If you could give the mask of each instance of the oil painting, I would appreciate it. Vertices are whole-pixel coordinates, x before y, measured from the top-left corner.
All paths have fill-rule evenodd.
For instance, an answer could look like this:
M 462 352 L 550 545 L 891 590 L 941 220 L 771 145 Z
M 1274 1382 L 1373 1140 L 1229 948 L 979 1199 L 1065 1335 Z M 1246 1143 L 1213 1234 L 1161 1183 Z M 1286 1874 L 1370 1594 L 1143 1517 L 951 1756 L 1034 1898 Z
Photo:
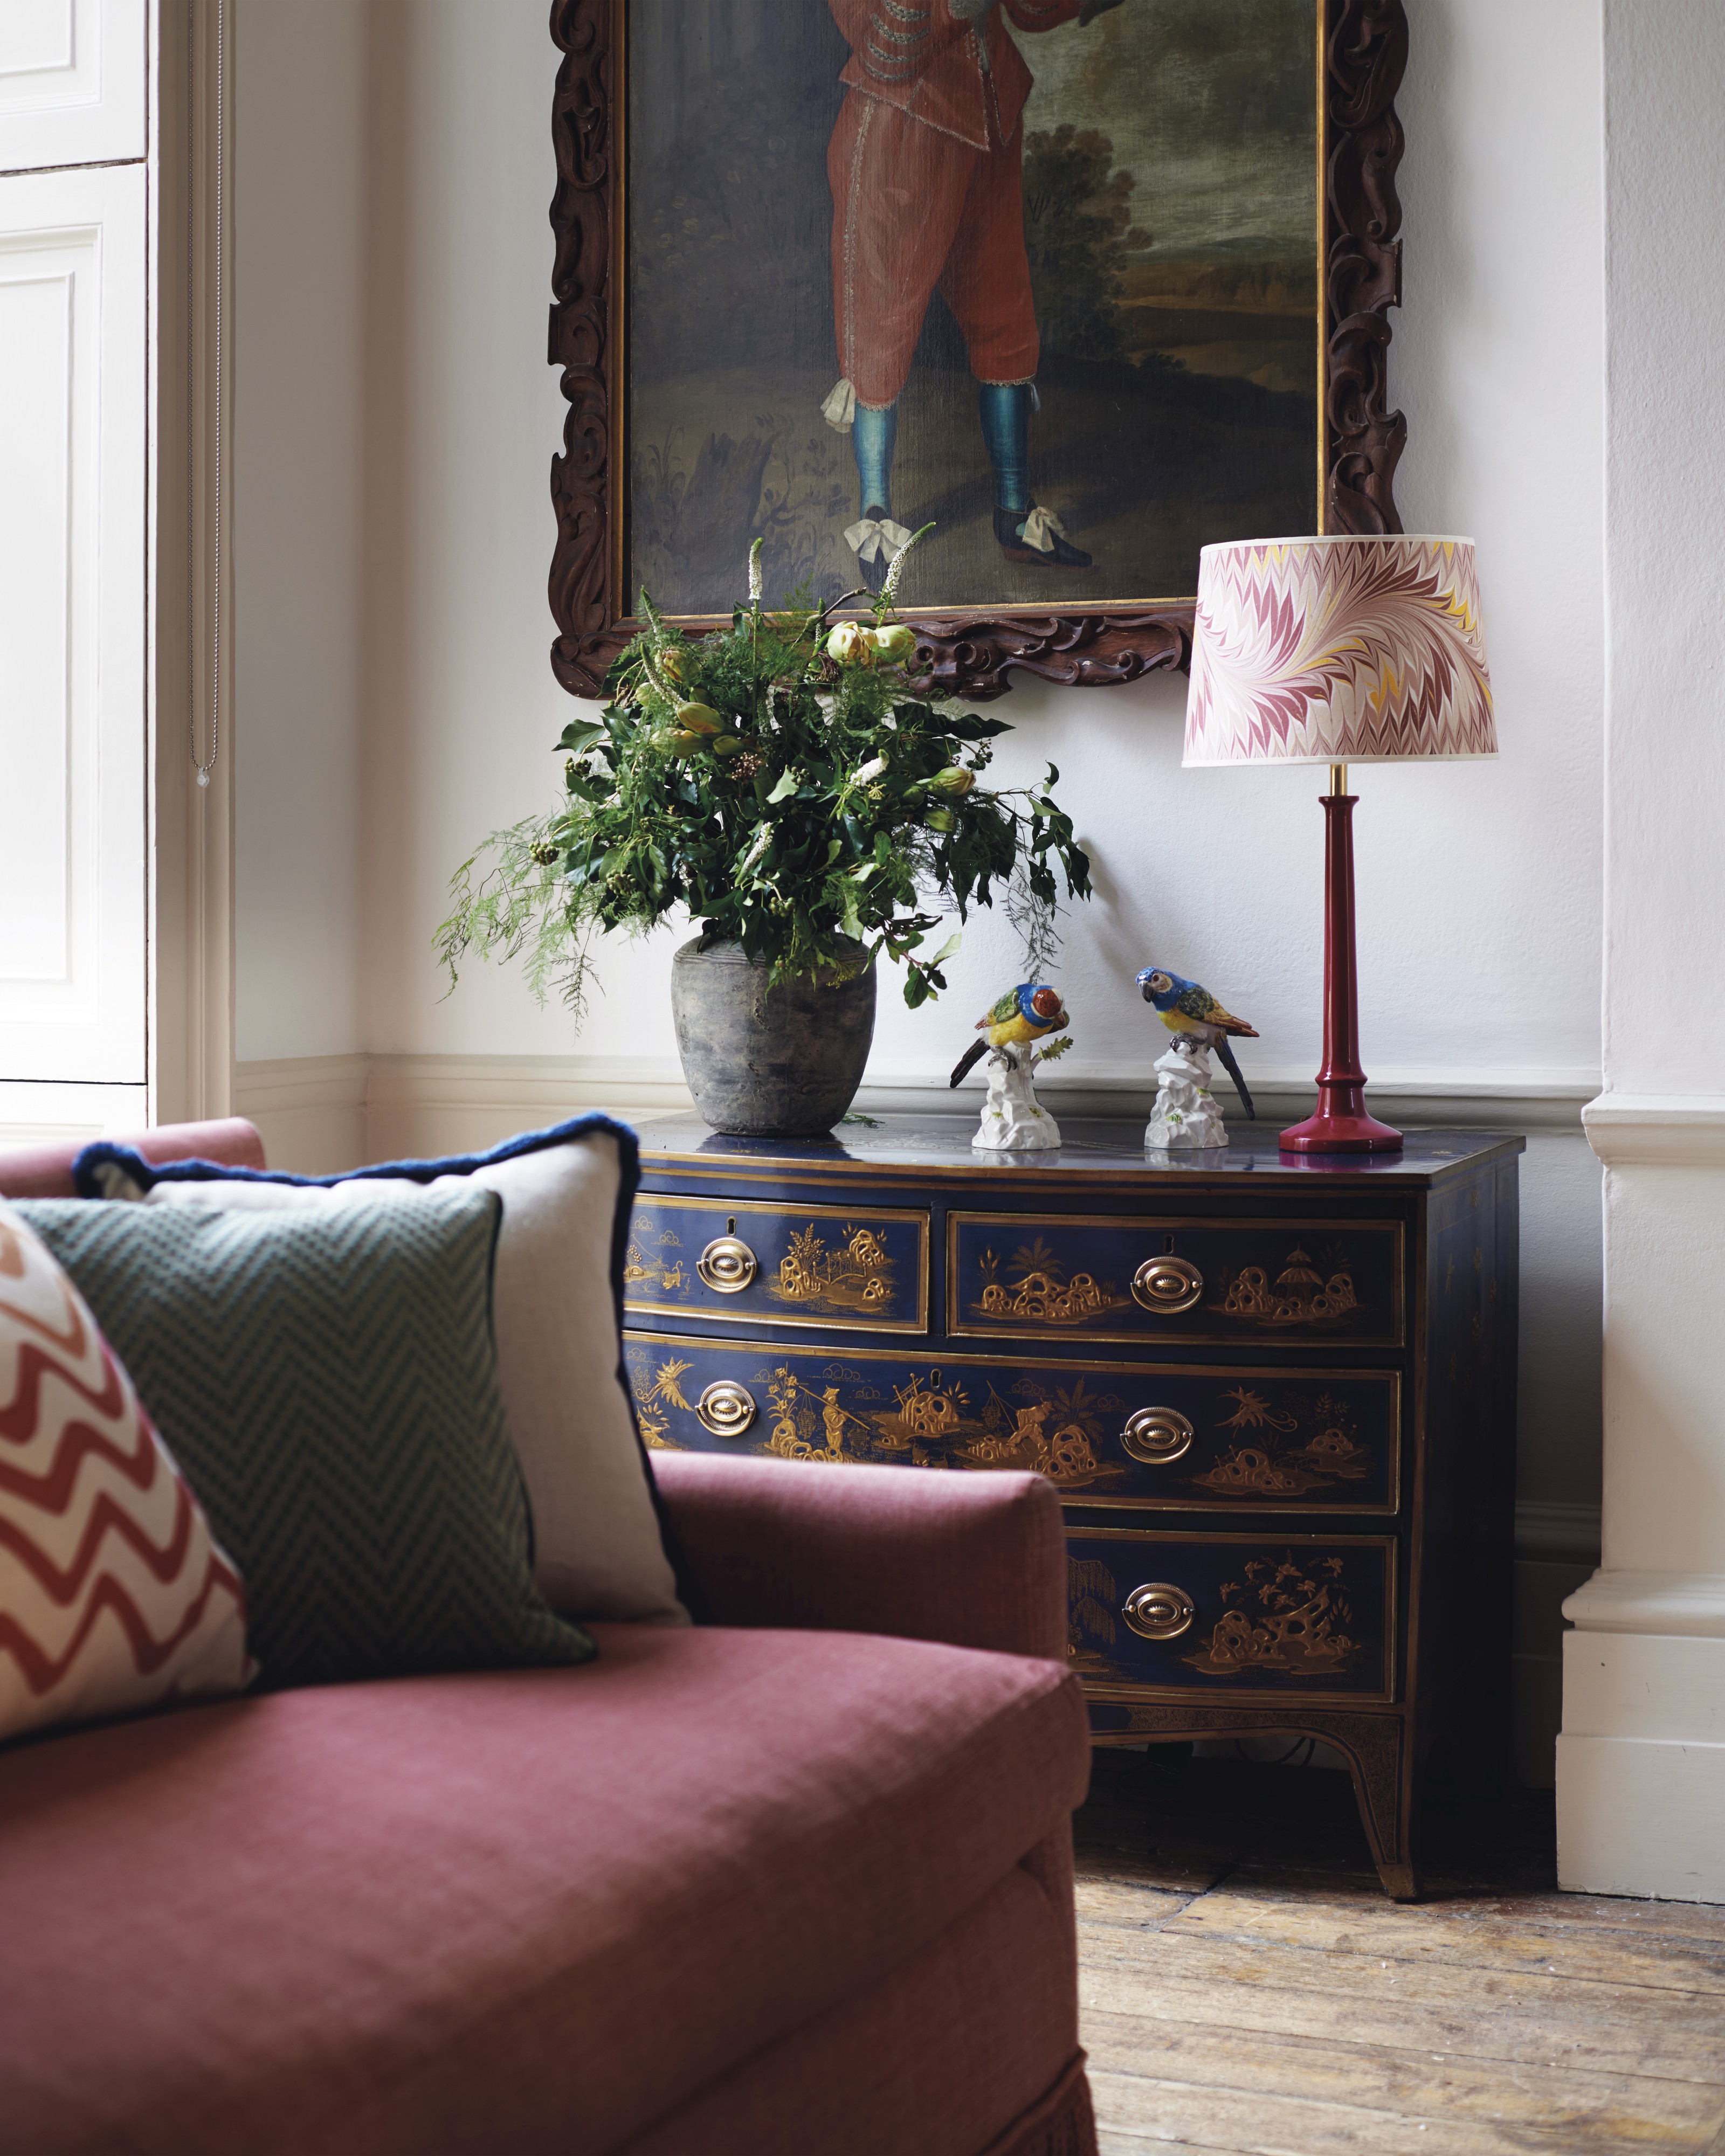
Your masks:
M 762 537 L 768 598 L 804 588 L 818 600 L 875 589 L 913 531 L 932 525 L 898 587 L 904 610 L 1068 609 L 1190 598 L 1203 543 L 1317 526 L 1320 496 L 1319 30 L 1313 0 L 633 0 L 621 21 L 625 99 L 623 583 L 679 617 L 729 613 L 751 542 Z
M 1199 549 L 1209 542 L 1313 531 L 1399 531 L 1393 483 L 1407 428 L 1388 399 L 1389 313 L 1401 300 L 1400 123 L 1394 103 L 1408 56 L 1403 0 L 552 0 L 552 36 L 562 54 L 551 119 L 557 165 L 549 355 L 568 408 L 552 472 L 553 673 L 572 694 L 592 696 L 638 624 L 640 591 L 690 627 L 731 618 L 752 542 L 762 544 L 767 598 L 868 605 L 897 562 L 895 602 L 916 635 L 915 670 L 930 686 L 982 700 L 1005 694 L 1013 669 L 1073 685 L 1103 686 L 1188 664 Z

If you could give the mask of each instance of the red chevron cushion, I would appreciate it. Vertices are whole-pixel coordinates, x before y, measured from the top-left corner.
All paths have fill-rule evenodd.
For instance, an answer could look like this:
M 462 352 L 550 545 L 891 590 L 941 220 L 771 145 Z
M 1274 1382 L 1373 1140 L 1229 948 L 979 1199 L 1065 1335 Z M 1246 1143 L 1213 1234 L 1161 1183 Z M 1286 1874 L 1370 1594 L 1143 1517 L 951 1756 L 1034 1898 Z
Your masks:
M 49 1724 L 121 1714 L 174 1698 L 236 1691 L 249 1681 L 243 1586 L 75 1288 L 42 1243 L 11 1209 L 0 1202 L 0 1740 Z

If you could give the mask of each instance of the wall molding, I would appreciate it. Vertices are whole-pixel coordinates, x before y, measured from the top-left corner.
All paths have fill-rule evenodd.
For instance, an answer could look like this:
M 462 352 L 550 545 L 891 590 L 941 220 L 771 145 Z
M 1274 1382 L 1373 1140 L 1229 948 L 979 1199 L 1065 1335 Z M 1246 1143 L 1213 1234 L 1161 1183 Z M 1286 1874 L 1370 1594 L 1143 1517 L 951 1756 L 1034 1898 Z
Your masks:
M 253 1061 L 234 1066 L 231 1111 L 251 1120 L 259 1130 L 271 1166 L 302 1173 L 322 1173 L 358 1164 L 371 1158 L 368 1106 L 372 1059 L 362 1052 L 342 1055 Z
M 1412 1070 L 1389 1071 L 1370 1082 L 1369 1101 L 1374 1111 L 1404 1126 L 1430 1127 L 1579 1130 L 1582 1109 L 1597 1091 L 1594 1073 L 1585 1070 L 1502 1073 Z M 1039 1093 L 1056 1115 L 1148 1117 L 1157 1088 L 1146 1064 L 1114 1065 L 1065 1061 L 1039 1084 Z M 865 1080 L 856 1104 L 865 1113 L 973 1114 L 979 1109 L 980 1092 L 954 1095 L 943 1072 L 875 1070 Z M 1247 1074 L 1260 1124 L 1272 1124 L 1309 1113 L 1315 1096 L 1315 1082 L 1307 1071 L 1251 1070 Z M 1216 1095 L 1229 1123 L 1243 1122 L 1243 1113 L 1225 1079 L 1218 1078 Z
M 1514 1544 L 1517 1556 L 1527 1558 L 1597 1562 L 1601 1540 L 1601 1508 L 1600 1504 L 1517 1499 L 1515 1507 Z
M 1581 1631 L 1725 1639 L 1725 1574 L 1618 1570 L 1603 1568 L 1563 1604 L 1563 1614 Z
M 150 1079 L 154 1121 L 202 1120 L 232 1113 L 235 1039 L 234 723 L 234 591 L 232 548 L 234 308 L 231 125 L 218 142 L 214 94 L 218 15 L 233 0 L 194 0 L 194 8 L 151 9 L 156 41 L 151 170 L 156 195 L 151 225 L 155 283 L 150 565 L 151 616 L 150 707 L 151 802 Z M 218 502 L 214 425 L 214 294 L 218 259 L 223 286 L 223 452 L 219 478 L 223 590 L 219 676 L 213 679 L 214 541 Z M 212 700 L 218 691 L 222 741 L 207 788 L 197 785 L 189 732 L 196 713 L 201 743 L 208 741 Z M 231 14 L 222 42 L 225 111 L 233 112 L 234 41 Z M 223 218 L 214 217 L 218 155 L 222 158 Z
M 1659 1166 L 1725 1167 L 1725 1093 L 1698 1095 L 1633 1094 L 1606 1091 L 1588 1103 L 1582 1112 L 1583 1126 L 1594 1152 L 1608 1168 L 1635 1165 Z
M 411 1129 L 417 1116 L 444 1120 L 467 1111 L 489 1125 L 501 1116 L 515 1130 L 535 1127 L 588 1108 L 606 1107 L 636 1119 L 688 1113 L 693 1101 L 675 1058 L 360 1053 L 241 1063 L 235 1070 L 234 1111 L 254 1117 L 338 1108 L 364 1110 L 371 1157 L 388 1157 L 397 1148 L 385 1138 Z M 1563 1070 L 1531 1073 L 1393 1072 L 1371 1087 L 1375 1107 L 1415 1127 L 1557 1130 L 1581 1133 L 1583 1108 L 1599 1091 L 1596 1073 Z M 1078 1065 L 1050 1075 L 1040 1090 L 1056 1115 L 1147 1117 L 1156 1090 L 1141 1065 Z M 943 1072 L 887 1068 L 866 1079 L 855 1103 L 860 1113 L 970 1116 L 980 1095 L 952 1093 Z M 1309 1106 L 1313 1090 L 1310 1077 L 1275 1071 L 1250 1075 L 1260 1122 L 1268 1124 Z M 1225 1102 L 1230 1121 L 1240 1121 L 1238 1104 Z

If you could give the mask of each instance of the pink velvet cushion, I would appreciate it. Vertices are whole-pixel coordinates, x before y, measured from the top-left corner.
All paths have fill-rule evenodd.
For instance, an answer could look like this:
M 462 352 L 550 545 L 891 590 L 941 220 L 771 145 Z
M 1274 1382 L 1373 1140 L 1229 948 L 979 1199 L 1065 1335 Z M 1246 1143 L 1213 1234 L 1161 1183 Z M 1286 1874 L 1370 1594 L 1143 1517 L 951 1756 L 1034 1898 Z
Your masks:
M 737 2063 L 917 1953 L 1002 1878 L 1081 1799 L 1089 1768 L 1086 1718 L 1077 1683 L 1050 1662 L 875 1635 L 599 1625 L 600 1658 L 579 1671 L 510 1671 L 287 1692 L 55 1740 L 0 1758 L 0 2149 L 209 2156 L 436 2156 L 442 2151 L 608 2151 Z

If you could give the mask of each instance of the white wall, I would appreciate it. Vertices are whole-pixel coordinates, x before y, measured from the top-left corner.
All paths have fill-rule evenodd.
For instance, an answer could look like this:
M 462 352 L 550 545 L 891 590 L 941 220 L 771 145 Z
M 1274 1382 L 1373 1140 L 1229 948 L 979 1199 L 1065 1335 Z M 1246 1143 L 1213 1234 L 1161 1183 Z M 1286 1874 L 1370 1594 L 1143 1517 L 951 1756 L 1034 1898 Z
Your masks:
M 366 10 L 351 0 L 238 0 L 234 13 L 234 249 L 229 452 L 234 460 L 231 583 L 223 599 L 236 650 L 230 752 L 235 760 L 236 1050 L 240 1060 L 344 1053 L 365 1047 L 360 934 L 362 634 L 365 613 L 362 445 L 367 223 L 365 210 Z
M 1605 0 L 1608 602 L 1604 1093 L 1589 1110 L 1589 1132 L 1606 1164 L 1604 1567 L 1570 1603 L 1558 1784 L 1561 1877 L 1566 1887 L 1715 1900 L 1725 1897 L 1725 1413 L 1719 1397 L 1717 1333 L 1725 1285 L 1725 1004 L 1719 989 L 1725 901 L 1718 848 L 1725 821 L 1725 638 L 1714 569 L 1725 543 L 1725 446 L 1718 429 L 1725 288 L 1713 237 L 1725 177 L 1717 116 L 1725 95 L 1725 17 L 1713 0 Z
M 1375 1076 L 1589 1081 L 1597 1072 L 1600 612 L 1599 85 L 1597 37 L 1577 36 L 1577 0 L 1440 0 L 1421 8 L 1404 110 L 1409 276 L 1392 382 L 1412 426 L 1398 492 L 1409 526 L 1477 534 L 1505 753 L 1495 765 L 1364 772 L 1358 828 L 1365 1058 Z M 547 670 L 548 461 L 565 410 L 543 353 L 551 253 L 549 101 L 557 65 L 536 0 L 420 0 L 380 9 L 394 86 L 385 88 L 379 220 L 400 281 L 373 287 L 391 332 L 387 382 L 396 467 L 375 479 L 373 546 L 403 562 L 373 693 L 393 731 L 372 780 L 372 1047 L 411 1052 L 567 1053 L 578 1045 L 561 1012 L 539 1012 L 511 978 L 475 972 L 447 1004 L 428 952 L 449 870 L 490 827 L 555 803 L 562 762 L 552 747 L 570 708 Z M 1003 744 L 999 771 L 1023 778 L 1052 757 L 1096 860 L 1099 901 L 1070 922 L 1062 970 L 1080 1045 L 1066 1072 L 1142 1073 L 1153 1043 L 1127 974 L 1158 957 L 1206 979 L 1260 1029 L 1252 1069 L 1303 1081 L 1319 1054 L 1320 824 L 1311 774 L 1179 772 L 1183 676 L 1096 693 L 1020 685 L 998 709 L 1021 731 Z M 1016 969 L 1010 933 L 984 915 L 954 965 L 952 1002 L 911 1014 L 885 982 L 873 1075 L 943 1074 L 973 1014 Z M 673 1058 L 667 932 L 606 957 L 607 998 L 579 1047 L 592 1054 Z
M 562 1011 L 536 1009 L 516 973 L 475 965 L 447 1001 L 430 950 L 451 870 L 486 832 L 555 802 L 569 703 L 548 670 L 549 465 L 566 410 L 544 355 L 551 254 L 549 109 L 557 64 L 538 0 L 372 0 L 367 108 L 364 816 L 345 823 L 354 735 L 343 732 L 347 660 L 329 661 L 329 735 L 313 737 L 321 691 L 300 651 L 248 703 L 242 836 L 242 1058 L 320 1058 L 352 1045 L 372 1054 L 371 1146 L 460 1142 L 561 1100 L 663 1098 L 676 1084 L 666 983 L 674 932 L 607 951 L 593 1022 L 578 1042 Z M 1574 1113 L 1598 1080 L 1602 542 L 1599 37 L 1592 0 L 1419 0 L 1404 94 L 1407 285 L 1390 377 L 1411 429 L 1397 492 L 1409 526 L 1476 535 L 1504 753 L 1493 765 L 1363 771 L 1357 820 L 1365 1065 L 1404 1117 L 1435 1102 L 1502 1125 L 1538 1124 L 1526 1167 L 1522 1489 L 1529 1555 L 1587 1558 L 1598 1488 L 1598 1182 Z M 1275 1114 L 1317 1067 L 1321 963 L 1321 827 L 1312 774 L 1180 772 L 1181 678 L 1091 693 L 1021 686 L 996 708 L 1019 730 L 1002 744 L 999 771 L 1026 777 L 1051 758 L 1096 861 L 1098 901 L 1070 921 L 1060 973 L 1079 1039 L 1061 1082 L 1092 1089 L 1141 1081 L 1155 1047 L 1129 975 L 1153 957 L 1202 978 L 1260 1028 L 1247 1066 Z M 984 915 L 967 936 L 949 1001 L 911 1014 L 885 980 L 871 1082 L 942 1083 L 975 1013 L 1019 968 L 1005 925 Z M 279 380 L 280 396 L 327 396 L 342 450 L 326 510 L 277 530 L 281 575 L 308 578 L 345 654 L 351 569 L 348 271 L 326 270 L 336 292 L 326 387 Z M 246 38 L 285 46 L 249 172 L 280 156 L 359 10 L 241 0 Z M 351 1080 L 319 1063 L 299 1086 L 277 1060 L 241 1098 L 316 1117 Z M 321 239 L 352 174 L 341 147 L 283 210 Z M 363 1020 L 354 1032 L 349 928 L 354 856 L 364 877 Z M 286 322 L 314 298 L 309 258 L 267 303 Z M 1554 1686 L 1556 1592 L 1527 1632 Z M 295 852 L 315 796 L 331 803 L 311 876 Z M 323 525 L 344 536 L 316 560 Z

